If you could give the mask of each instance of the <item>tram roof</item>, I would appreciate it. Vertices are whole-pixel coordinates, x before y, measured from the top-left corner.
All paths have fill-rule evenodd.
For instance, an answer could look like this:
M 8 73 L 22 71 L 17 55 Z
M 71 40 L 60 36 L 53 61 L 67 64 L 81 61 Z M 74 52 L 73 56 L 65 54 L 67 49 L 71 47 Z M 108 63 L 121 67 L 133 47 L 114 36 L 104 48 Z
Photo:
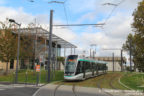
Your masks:
M 49 32 L 45 29 L 44 29 L 41 27 L 35 27 L 33 28 L 21 28 L 20 31 L 21 34 L 35 34 L 33 35 L 37 34 L 37 36 L 39 36 L 43 38 L 47 38 L 45 39 L 49 40 Z M 76 46 L 73 44 L 72 44 L 69 42 L 58 36 L 54 34 L 52 34 L 52 42 L 57 42 L 57 44 L 61 45 L 62 48 L 77 48 L 77 46 Z
M 91 60 L 83 59 L 79 59 L 79 61 L 83 61 L 92 62 L 104 64 L 107 64 L 107 62 L 95 60 Z

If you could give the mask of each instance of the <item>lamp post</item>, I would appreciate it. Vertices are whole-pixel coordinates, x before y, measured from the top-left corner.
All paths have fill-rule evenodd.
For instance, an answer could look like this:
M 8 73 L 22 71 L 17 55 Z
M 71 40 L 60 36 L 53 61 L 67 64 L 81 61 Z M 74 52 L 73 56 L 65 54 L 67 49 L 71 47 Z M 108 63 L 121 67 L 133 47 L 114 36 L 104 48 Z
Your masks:
M 17 54 L 17 58 L 16 69 L 15 79 L 15 83 L 17 83 L 18 79 L 18 71 L 19 59 L 19 55 L 20 51 L 19 53 L 20 47 L 20 26 L 22 25 L 16 22 L 14 21 L 16 20 L 10 19 L 9 18 L 9 22 L 13 23 L 19 26 L 18 39 Z
M 52 36 L 53 22 L 53 10 L 50 10 L 50 23 L 49 36 L 49 43 L 48 56 L 48 61 L 47 65 L 48 75 L 47 82 L 50 83 L 51 79 L 50 80 L 51 72 L 51 67 L 50 69 L 51 65 L 50 67 L 51 63 L 52 55 L 51 56 L 52 46 Z
M 95 50 L 92 52 L 93 56 L 92 55 L 93 59 L 95 59 L 96 49 L 97 44 L 96 46 L 96 44 L 92 44 L 89 46 L 94 47 L 95 47 Z

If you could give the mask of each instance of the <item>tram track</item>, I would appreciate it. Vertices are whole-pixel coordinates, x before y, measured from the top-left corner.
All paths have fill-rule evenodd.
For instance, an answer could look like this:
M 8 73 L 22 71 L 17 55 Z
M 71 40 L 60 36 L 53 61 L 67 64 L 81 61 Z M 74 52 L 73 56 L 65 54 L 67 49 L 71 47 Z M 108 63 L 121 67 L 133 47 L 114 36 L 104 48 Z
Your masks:
M 98 88 L 103 92 L 109 96 L 114 96 L 114 95 L 108 92 L 107 92 L 104 90 L 103 89 L 100 84 L 101 84 L 101 82 L 105 79 L 105 75 L 104 73 L 103 77 L 98 80 L 97 84 L 97 88 Z M 112 84 L 112 81 L 110 81 L 109 86 L 113 89 L 114 88 Z
M 54 96 L 56 96 L 56 91 L 57 93 L 58 88 L 61 88 L 59 87 L 65 84 L 63 83 L 62 83 L 57 86 L 56 87 L 54 91 Z
M 116 79 L 117 75 L 116 73 L 110 80 L 109 84 L 112 89 L 116 89 L 117 90 L 119 88 L 114 87 L 113 84 L 112 84 L 115 79 Z
M 56 94 L 59 88 L 63 85 L 65 84 L 63 83 L 58 85 L 57 85 L 54 91 L 54 96 L 58 96 Z M 74 83 L 72 86 L 72 91 L 74 95 L 74 96 L 78 96 L 76 93 L 76 89 L 75 91 L 76 87 L 75 89 L 76 85 Z
M 72 89 L 72 90 L 74 94 L 74 96 L 79 96 L 76 94 L 75 87 L 76 87 L 74 83 Z
M 101 92 L 102 92 L 109 96 L 114 96 L 112 93 L 108 92 L 104 89 L 103 89 L 102 85 L 103 87 L 102 83 L 103 84 L 104 81 L 105 83 L 104 79 L 105 81 L 107 77 L 108 79 L 109 77 L 107 85 L 110 86 L 108 87 L 115 90 L 119 89 L 114 86 L 114 82 L 117 78 L 117 74 L 104 74 L 99 77 L 101 78 L 98 78 L 96 84 L 97 88 L 101 90 Z M 54 95 L 52 96 L 59 96 L 57 90 L 58 92 L 58 90 L 62 85 L 66 85 L 65 84 L 64 82 L 60 84 L 55 87 L 54 91 Z M 72 88 L 70 89 L 71 91 L 69 92 L 73 92 L 71 93 L 75 95 L 73 96 L 78 96 L 78 94 L 76 92 L 76 85 L 74 84 L 72 84 Z

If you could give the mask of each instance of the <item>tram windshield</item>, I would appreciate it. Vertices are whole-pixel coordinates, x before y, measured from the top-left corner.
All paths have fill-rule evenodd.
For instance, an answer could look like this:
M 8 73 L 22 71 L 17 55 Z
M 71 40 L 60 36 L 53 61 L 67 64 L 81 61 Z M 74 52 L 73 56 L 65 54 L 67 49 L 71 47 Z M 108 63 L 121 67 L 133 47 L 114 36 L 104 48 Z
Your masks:
M 76 55 L 72 55 L 68 56 L 68 57 L 66 61 L 65 70 L 65 74 L 73 74 L 75 72 L 76 64 L 78 56 Z

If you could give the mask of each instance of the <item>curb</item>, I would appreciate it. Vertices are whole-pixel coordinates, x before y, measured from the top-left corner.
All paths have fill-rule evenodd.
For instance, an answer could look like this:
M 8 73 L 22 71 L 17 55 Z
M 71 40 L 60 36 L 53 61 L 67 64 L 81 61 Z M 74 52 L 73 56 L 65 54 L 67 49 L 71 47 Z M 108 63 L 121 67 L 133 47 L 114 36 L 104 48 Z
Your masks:
M 121 76 L 118 81 L 119 81 L 120 84 L 126 88 L 131 90 L 135 90 L 127 86 L 123 83 L 120 81 L 120 80 L 122 76 Z
M 50 84 L 53 84 L 64 81 L 65 80 L 61 80 L 59 81 L 55 81 Z
M 44 85 L 48 85 L 46 84 L 45 84 L 39 88 L 32 96 L 36 96 L 37 93 L 44 87 L 46 86 Z M 47 83 L 49 84 L 52 84 L 63 81 L 64 80 L 59 80 L 61 81 L 56 81 L 51 83 Z

